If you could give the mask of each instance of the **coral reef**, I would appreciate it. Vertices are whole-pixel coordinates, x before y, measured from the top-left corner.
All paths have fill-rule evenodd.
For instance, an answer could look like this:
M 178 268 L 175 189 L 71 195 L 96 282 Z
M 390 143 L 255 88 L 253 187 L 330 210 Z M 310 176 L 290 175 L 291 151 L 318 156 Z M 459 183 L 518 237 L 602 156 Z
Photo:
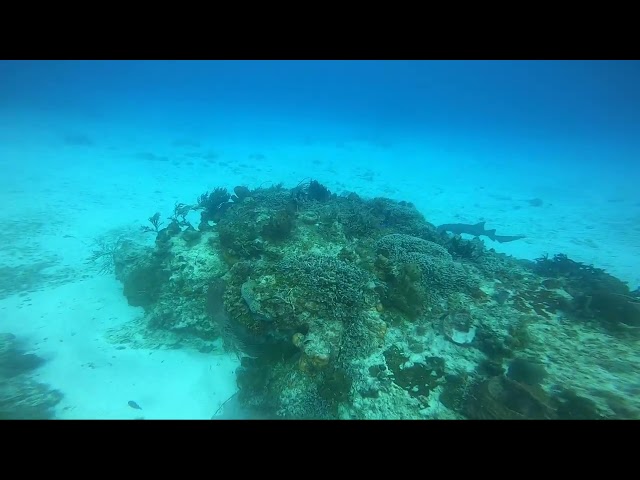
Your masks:
M 223 186 L 200 196 L 197 206 L 178 204 L 171 221 L 163 228 L 157 216 L 152 217 L 156 241 L 153 247 L 123 241 L 111 255 L 128 302 L 144 309 L 144 325 L 150 335 L 165 331 L 204 342 L 218 342 L 220 348 L 237 353 L 241 361 L 237 374 L 239 392 L 235 401 L 265 418 L 363 419 L 378 418 L 428 419 L 433 418 L 530 419 L 640 418 L 637 375 L 640 359 L 637 349 L 640 299 L 625 284 L 598 269 L 573 262 L 563 255 L 527 263 L 489 250 L 479 238 L 471 241 L 440 231 L 409 203 L 385 198 L 364 199 L 355 193 L 338 195 L 314 179 L 288 189 L 282 185 L 254 188 L 236 186 L 231 195 Z M 201 222 L 196 228 L 185 219 L 190 210 L 201 210 Z

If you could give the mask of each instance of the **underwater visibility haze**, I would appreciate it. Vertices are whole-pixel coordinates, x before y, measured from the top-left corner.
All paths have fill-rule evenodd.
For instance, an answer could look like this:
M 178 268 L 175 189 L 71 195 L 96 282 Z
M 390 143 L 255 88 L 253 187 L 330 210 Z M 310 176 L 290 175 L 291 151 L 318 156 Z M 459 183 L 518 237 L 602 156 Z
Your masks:
M 640 63 L 636 61 L 359 61 L 355 60 L 201 61 L 0 61 L 0 418 L 16 419 L 640 419 L 640 195 Z

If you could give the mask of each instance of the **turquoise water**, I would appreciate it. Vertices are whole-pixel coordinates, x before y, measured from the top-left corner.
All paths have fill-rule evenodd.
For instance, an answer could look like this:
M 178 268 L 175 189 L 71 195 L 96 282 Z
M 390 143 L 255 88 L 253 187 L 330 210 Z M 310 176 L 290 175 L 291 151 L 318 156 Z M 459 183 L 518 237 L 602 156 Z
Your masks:
M 0 324 L 6 365 L 27 365 L 7 378 L 16 390 L 39 384 L 28 409 L 17 409 L 6 392 L 0 395 L 2 417 L 194 419 L 225 418 L 519 418 L 525 416 L 559 418 L 637 418 L 637 343 L 640 229 L 640 202 L 636 190 L 640 176 L 640 63 L 630 61 L 5 61 L 0 62 L 0 221 L 3 245 L 0 251 Z M 421 254 L 418 272 L 408 280 L 398 277 L 408 256 L 392 254 L 393 275 L 376 264 L 382 237 L 395 234 L 410 235 Z M 304 274 L 291 280 L 298 261 L 315 262 L 318 255 L 340 260 L 330 283 L 306 286 Z M 339 303 L 332 288 L 342 291 L 348 268 L 359 268 L 376 288 L 359 287 L 365 303 Z M 222 213 L 198 205 L 198 196 L 220 187 L 233 194 L 235 186 L 247 186 L 250 200 L 238 198 Z M 505 398 L 484 399 L 496 408 L 480 410 L 465 392 L 487 395 L 498 385 L 509 395 L 527 397 L 533 404 L 528 412 L 514 412 Z M 460 240 L 484 243 L 481 257 L 462 256 L 452 234 L 435 230 L 442 224 L 463 224 Z M 437 261 L 443 276 L 459 279 L 440 291 L 432 285 L 431 263 Z M 192 205 L 174 233 L 167 233 L 177 204 Z M 254 390 L 246 384 L 273 374 L 274 391 Z M 483 221 L 487 232 L 519 238 L 503 243 L 469 228 Z M 339 352 L 356 337 L 373 344 L 342 357 Z M 335 194 L 329 201 L 312 194 L 311 179 Z M 225 280 L 225 300 L 207 292 L 220 278 Z M 246 277 L 233 277 L 235 263 L 248 262 Z M 423 223 L 408 220 L 402 208 L 414 208 Z M 556 271 L 538 258 L 557 255 Z M 158 211 L 161 223 L 157 233 L 148 219 Z M 296 256 L 283 272 L 276 260 Z M 263 348 L 287 358 L 274 363 Z M 533 365 L 545 372 L 526 381 Z M 381 210 L 377 196 L 396 203 Z M 486 267 L 505 260 L 502 272 Z M 345 203 L 353 191 L 361 203 Z M 353 324 L 338 319 L 348 311 Z M 242 237 L 256 226 L 256 238 Z M 438 379 L 425 387 L 424 375 Z M 352 235 L 351 223 L 364 222 Z M 343 392 L 327 399 L 325 391 Z M 323 302 L 338 302 L 325 311 Z

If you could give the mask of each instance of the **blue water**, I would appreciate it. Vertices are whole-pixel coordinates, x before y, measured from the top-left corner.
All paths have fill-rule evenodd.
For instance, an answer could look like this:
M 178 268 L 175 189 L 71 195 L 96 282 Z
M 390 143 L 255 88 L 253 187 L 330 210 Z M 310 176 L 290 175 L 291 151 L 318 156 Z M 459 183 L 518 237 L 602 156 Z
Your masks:
M 604 174 L 609 182 L 615 182 L 620 171 L 625 179 L 638 174 L 639 91 L 640 64 L 632 61 L 217 61 L 92 61 L 33 61 L 0 63 L 0 103 L 5 113 L 24 110 L 84 121 L 100 121 L 113 125 L 133 124 L 143 130 L 222 140 L 233 138 L 244 143 L 271 144 L 300 138 L 344 142 L 355 139 L 388 146 L 402 142 L 416 143 L 423 147 L 444 148 L 490 158 L 508 156 L 506 167 L 531 171 L 551 169 L 561 176 Z M 449 163 L 452 159 L 442 156 L 436 163 Z
M 602 267 L 635 288 L 640 286 L 640 196 L 640 61 L 1 61 L 0 66 L 0 198 L 5 206 L 0 218 L 5 225 L 23 218 L 40 227 L 22 238 L 6 240 L 2 260 L 7 265 L 35 262 L 44 255 L 55 255 L 64 267 L 78 269 L 87 255 L 87 245 L 96 235 L 123 225 L 138 225 L 156 211 L 168 216 L 176 202 L 189 202 L 208 188 L 283 182 L 289 187 L 308 177 L 316 177 L 335 192 L 356 191 L 366 196 L 380 195 L 413 202 L 433 224 L 483 221 L 502 234 L 524 234 L 527 240 L 489 246 L 519 258 L 534 259 L 545 253 L 565 253 L 576 260 Z M 102 303 L 125 309 L 118 283 L 111 280 L 112 295 Z M 158 409 L 158 417 L 186 416 L 183 411 Z M 7 329 L 29 334 L 33 329 L 7 322 Z M 530 199 L 540 199 L 543 207 L 531 208 Z M 55 303 L 61 292 L 45 297 Z M 81 415 L 103 415 L 88 410 Z M 105 417 L 127 415 L 110 412 Z

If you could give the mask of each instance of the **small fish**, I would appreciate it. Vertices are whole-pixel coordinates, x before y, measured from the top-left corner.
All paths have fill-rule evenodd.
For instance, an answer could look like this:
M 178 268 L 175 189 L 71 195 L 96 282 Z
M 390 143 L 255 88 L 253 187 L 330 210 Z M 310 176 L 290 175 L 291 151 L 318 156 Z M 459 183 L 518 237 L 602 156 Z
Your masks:
M 131 400 L 128 403 L 129 406 L 134 409 L 142 410 L 142 409 L 135 401 Z

